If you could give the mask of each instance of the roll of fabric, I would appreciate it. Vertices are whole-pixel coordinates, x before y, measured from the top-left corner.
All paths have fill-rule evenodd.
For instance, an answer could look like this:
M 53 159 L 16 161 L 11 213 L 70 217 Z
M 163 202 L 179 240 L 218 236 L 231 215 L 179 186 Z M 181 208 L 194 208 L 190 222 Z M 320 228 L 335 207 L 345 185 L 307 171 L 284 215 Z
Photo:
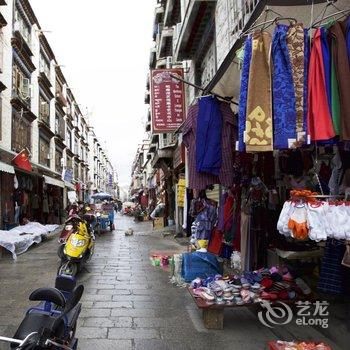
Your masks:
M 249 75 L 249 79 L 247 103 L 247 115 L 245 135 L 246 151 L 251 152 L 271 151 L 273 149 L 272 130 L 271 80 L 270 61 L 271 35 L 267 32 L 259 32 L 253 33 L 252 44 L 252 55 Z
M 347 29 L 347 21 L 340 21 L 333 24 L 329 29 L 331 36 L 331 40 L 335 47 L 334 52 L 334 61 L 339 88 L 340 113 L 341 125 L 341 139 L 346 141 L 350 140 L 350 100 L 349 96 L 350 86 L 350 67 L 348 58 L 347 47 L 346 35 Z
M 308 134 L 311 141 L 329 140 L 335 136 L 332 120 L 328 104 L 327 93 L 326 89 L 324 67 L 322 54 L 321 35 L 321 29 L 319 28 L 314 32 L 313 45 L 311 50 L 308 83 Z
M 240 97 L 239 100 L 238 125 L 238 150 L 242 152 L 245 150 L 244 135 L 246 121 L 247 101 L 248 91 L 249 75 L 250 67 L 252 52 L 252 37 L 248 36 L 245 42 L 244 51 L 244 56 L 241 75 Z
M 302 24 L 298 24 L 294 25 L 291 25 L 288 30 L 286 40 L 289 53 L 289 57 L 291 64 L 292 71 L 295 96 L 296 120 L 296 131 L 298 140 L 305 140 L 304 125 L 304 66 L 304 56 L 305 58 L 304 49 L 304 30 Z
M 297 119 L 296 114 L 296 100 L 293 81 L 293 72 L 287 42 L 287 36 L 289 28 L 287 25 L 278 24 L 275 29 L 272 42 L 273 77 L 273 112 L 274 134 L 274 149 L 284 149 L 294 147 L 297 140 L 296 129 L 296 123 Z

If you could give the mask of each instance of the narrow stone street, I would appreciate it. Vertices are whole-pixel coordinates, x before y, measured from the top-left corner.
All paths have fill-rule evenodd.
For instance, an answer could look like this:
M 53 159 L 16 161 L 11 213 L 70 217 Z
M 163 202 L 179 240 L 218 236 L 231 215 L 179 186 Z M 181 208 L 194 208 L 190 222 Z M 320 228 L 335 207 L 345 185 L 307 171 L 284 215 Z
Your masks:
M 203 326 L 200 312 L 195 306 L 191 298 L 185 289 L 176 287 L 169 283 L 169 273 L 151 265 L 149 256 L 152 251 L 178 252 L 186 249 L 170 237 L 165 238 L 158 232 L 152 232 L 151 223 L 142 223 L 134 224 L 130 217 L 117 216 L 116 229 L 113 233 L 108 232 L 97 238 L 95 255 L 85 271 L 80 274 L 79 280 L 86 286 L 82 302 L 83 306 L 78 329 L 79 349 L 89 350 L 95 349 L 106 350 L 124 349 L 197 349 L 201 347 L 212 349 L 223 347 L 252 350 L 265 348 L 267 341 L 280 336 L 291 338 L 300 336 L 323 340 L 321 334 L 311 327 L 299 327 L 291 325 L 287 327 L 270 330 L 260 324 L 255 313 L 250 308 L 241 308 L 237 310 L 228 310 L 225 314 L 224 331 L 208 331 Z M 56 239 L 52 239 L 20 255 L 16 263 L 9 259 L 1 261 L 0 276 L 1 280 L 0 291 L 2 298 L 0 305 L 0 334 L 9 336 L 13 335 L 25 311 L 30 304 L 27 297 L 33 289 L 43 286 L 52 286 L 57 272 L 58 258 L 56 253 L 57 243 Z M 125 237 L 124 231 L 130 227 L 134 229 L 134 236 Z M 3 344 L 0 349 L 7 349 Z

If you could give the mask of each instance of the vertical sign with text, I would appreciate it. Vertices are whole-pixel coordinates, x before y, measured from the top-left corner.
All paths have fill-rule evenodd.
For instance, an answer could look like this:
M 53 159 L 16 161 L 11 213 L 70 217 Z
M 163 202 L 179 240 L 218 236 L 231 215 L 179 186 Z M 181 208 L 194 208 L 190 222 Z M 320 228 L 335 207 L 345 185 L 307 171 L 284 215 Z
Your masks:
M 173 69 L 156 69 L 151 71 L 150 80 L 151 78 L 151 104 L 152 126 L 152 132 L 158 133 L 163 133 L 175 131 L 182 123 L 184 119 L 184 83 L 181 81 L 175 78 L 176 77 L 183 79 L 183 68 L 175 68 Z

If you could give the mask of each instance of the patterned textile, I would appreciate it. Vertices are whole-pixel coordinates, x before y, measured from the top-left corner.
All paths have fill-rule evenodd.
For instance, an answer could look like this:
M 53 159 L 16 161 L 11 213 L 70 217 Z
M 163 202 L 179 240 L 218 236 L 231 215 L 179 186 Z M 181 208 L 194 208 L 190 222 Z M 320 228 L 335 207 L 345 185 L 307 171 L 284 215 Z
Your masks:
M 249 35 L 245 42 L 244 51 L 244 57 L 243 61 L 241 77 L 240 96 L 239 102 L 238 121 L 238 150 L 242 152 L 245 150 L 244 135 L 246 119 L 247 99 L 248 92 L 249 74 L 250 66 L 252 51 L 252 37 Z
M 303 118 L 304 114 L 304 30 L 302 24 L 295 24 L 297 25 L 290 26 L 288 30 L 286 40 L 289 53 L 289 57 L 291 64 L 293 79 L 294 88 L 295 94 L 296 118 L 296 124 L 297 140 L 305 140 L 304 126 L 304 122 Z
M 261 32 L 259 31 L 253 34 L 252 45 L 252 55 L 249 76 L 249 81 L 247 103 L 247 112 L 245 136 L 246 150 L 248 152 L 270 151 L 273 149 L 272 140 L 272 117 L 271 94 L 271 82 L 270 59 L 271 37 L 268 32 Z
M 227 187 L 231 187 L 234 183 L 234 147 L 237 137 L 233 114 L 229 104 L 224 102 L 220 102 L 220 109 L 223 120 L 222 145 L 222 164 L 219 176 L 203 173 L 198 173 L 196 170 L 196 141 L 197 119 L 199 111 L 198 103 L 189 107 L 187 117 L 181 129 L 184 144 L 188 150 L 188 161 L 189 179 L 188 188 L 201 190 L 212 184 L 221 184 Z
M 324 256 L 322 260 L 320 275 L 317 288 L 321 291 L 325 293 L 336 294 L 343 294 L 345 291 L 344 276 L 346 267 L 342 266 L 341 264 L 345 251 L 345 246 L 342 242 L 334 240 L 327 240 Z
M 296 140 L 296 101 L 293 82 L 293 73 L 288 50 L 287 41 L 288 26 L 280 24 L 276 26 L 274 33 L 272 45 L 273 73 L 273 103 L 274 141 L 274 149 L 282 149 L 292 147 Z
M 329 140 L 335 136 L 327 99 L 327 95 L 325 83 L 324 65 L 323 64 L 321 40 L 321 31 L 319 27 L 314 33 L 313 44 L 310 56 L 310 62 L 308 82 L 308 133 L 312 141 Z
M 197 119 L 196 144 L 196 169 L 198 173 L 207 173 L 219 176 L 222 163 L 222 152 L 221 148 L 223 119 L 219 107 L 220 105 L 218 99 L 212 96 L 201 97 L 198 103 L 199 105 L 199 113 Z
M 304 29 L 304 90 L 303 99 L 304 103 L 303 114 L 303 119 L 304 131 L 306 132 L 308 128 L 307 125 L 308 102 L 308 73 L 309 69 L 310 53 L 310 39 L 308 31 L 308 29 Z
M 216 207 L 210 204 L 205 202 L 205 207 L 197 216 L 193 224 L 192 225 L 192 232 L 197 240 L 208 240 L 210 239 L 212 230 L 217 219 L 217 211 Z

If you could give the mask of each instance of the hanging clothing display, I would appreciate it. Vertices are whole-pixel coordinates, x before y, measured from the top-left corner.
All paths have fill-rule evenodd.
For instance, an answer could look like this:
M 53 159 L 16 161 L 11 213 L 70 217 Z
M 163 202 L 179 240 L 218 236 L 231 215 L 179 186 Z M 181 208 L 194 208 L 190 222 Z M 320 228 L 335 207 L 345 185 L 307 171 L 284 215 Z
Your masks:
M 234 182 L 234 170 L 233 166 L 234 162 L 234 146 L 236 142 L 236 127 L 234 123 L 234 117 L 229 104 L 225 102 L 218 102 L 219 107 L 222 117 L 221 150 L 221 156 L 222 162 L 219 174 L 218 176 L 209 173 L 197 172 L 196 165 L 196 151 L 197 143 L 196 139 L 197 133 L 197 120 L 199 112 L 199 107 L 197 103 L 189 107 L 187 117 L 181 129 L 184 144 L 188 150 L 188 167 L 189 175 L 188 188 L 201 190 L 206 188 L 207 186 L 215 184 L 221 184 L 227 187 L 231 187 Z M 217 131 L 210 129 L 209 132 L 217 132 Z
M 330 202 L 314 200 L 293 200 L 284 202 L 284 204 L 278 220 L 277 227 L 279 232 L 287 237 L 292 237 L 301 240 L 309 239 L 319 242 L 328 238 L 341 239 L 350 239 L 350 202 L 336 201 Z
M 331 112 L 331 53 L 328 41 L 328 32 L 327 28 L 322 27 L 320 28 L 321 38 L 322 58 L 323 62 L 325 78 L 325 84 L 329 109 Z
M 289 54 L 289 58 L 291 65 L 295 97 L 296 121 L 296 132 L 297 140 L 305 140 L 304 108 L 304 72 L 305 66 L 304 61 L 305 57 L 304 38 L 304 30 L 302 24 L 296 24 L 290 26 L 288 30 L 286 40 Z
M 315 32 L 313 40 L 313 45 L 311 51 L 310 60 L 308 88 L 308 133 L 312 141 L 329 140 L 335 136 L 332 120 L 328 104 L 325 73 L 322 54 L 321 31 L 319 27 Z
M 349 97 L 350 85 L 350 69 L 349 60 L 347 52 L 346 33 L 346 29 L 347 21 L 340 22 L 340 21 L 333 24 L 329 29 L 331 39 L 333 47 L 334 61 L 334 65 L 339 88 L 340 115 L 341 119 L 341 140 L 350 140 L 350 101 Z
M 222 137 L 223 119 L 221 114 L 219 101 L 214 96 L 206 96 L 200 98 L 198 103 L 199 107 L 199 112 L 197 118 L 196 143 L 196 171 L 199 173 L 205 173 L 219 176 L 222 164 Z
M 331 84 L 331 109 L 333 124 L 336 135 L 342 135 L 341 124 L 340 100 L 339 93 L 339 87 L 335 62 L 336 56 L 336 45 L 333 40 L 331 43 L 331 74 L 330 78 Z
M 212 231 L 217 220 L 217 209 L 215 204 L 211 200 L 203 199 L 193 199 L 191 203 L 190 213 L 195 219 L 192 225 L 191 230 L 192 234 L 196 240 L 210 240 Z
M 347 48 L 349 63 L 350 65 L 350 15 L 347 20 L 346 38 Z
M 245 42 L 244 49 L 244 56 L 241 75 L 240 100 L 239 98 L 238 126 L 238 150 L 242 152 L 245 150 L 244 135 L 246 120 L 247 100 L 248 92 L 249 74 L 250 66 L 252 51 L 252 37 L 248 36 Z
M 306 133 L 308 128 L 307 124 L 308 106 L 308 79 L 309 73 L 310 51 L 310 37 L 308 31 L 308 29 L 304 29 L 304 79 L 303 100 L 303 122 L 305 135 Z M 306 139 L 306 135 L 305 136 Z
M 253 34 L 252 43 L 252 53 L 249 76 L 246 117 L 245 143 L 247 152 L 270 151 L 273 149 L 272 140 L 272 117 L 271 94 L 271 82 L 270 59 L 271 33 L 259 31 Z
M 290 148 L 297 141 L 296 128 L 296 99 L 294 89 L 292 65 L 290 59 L 287 42 L 288 26 L 280 24 L 276 26 L 273 37 L 272 48 L 273 70 L 273 97 L 274 119 L 274 145 L 276 149 Z

